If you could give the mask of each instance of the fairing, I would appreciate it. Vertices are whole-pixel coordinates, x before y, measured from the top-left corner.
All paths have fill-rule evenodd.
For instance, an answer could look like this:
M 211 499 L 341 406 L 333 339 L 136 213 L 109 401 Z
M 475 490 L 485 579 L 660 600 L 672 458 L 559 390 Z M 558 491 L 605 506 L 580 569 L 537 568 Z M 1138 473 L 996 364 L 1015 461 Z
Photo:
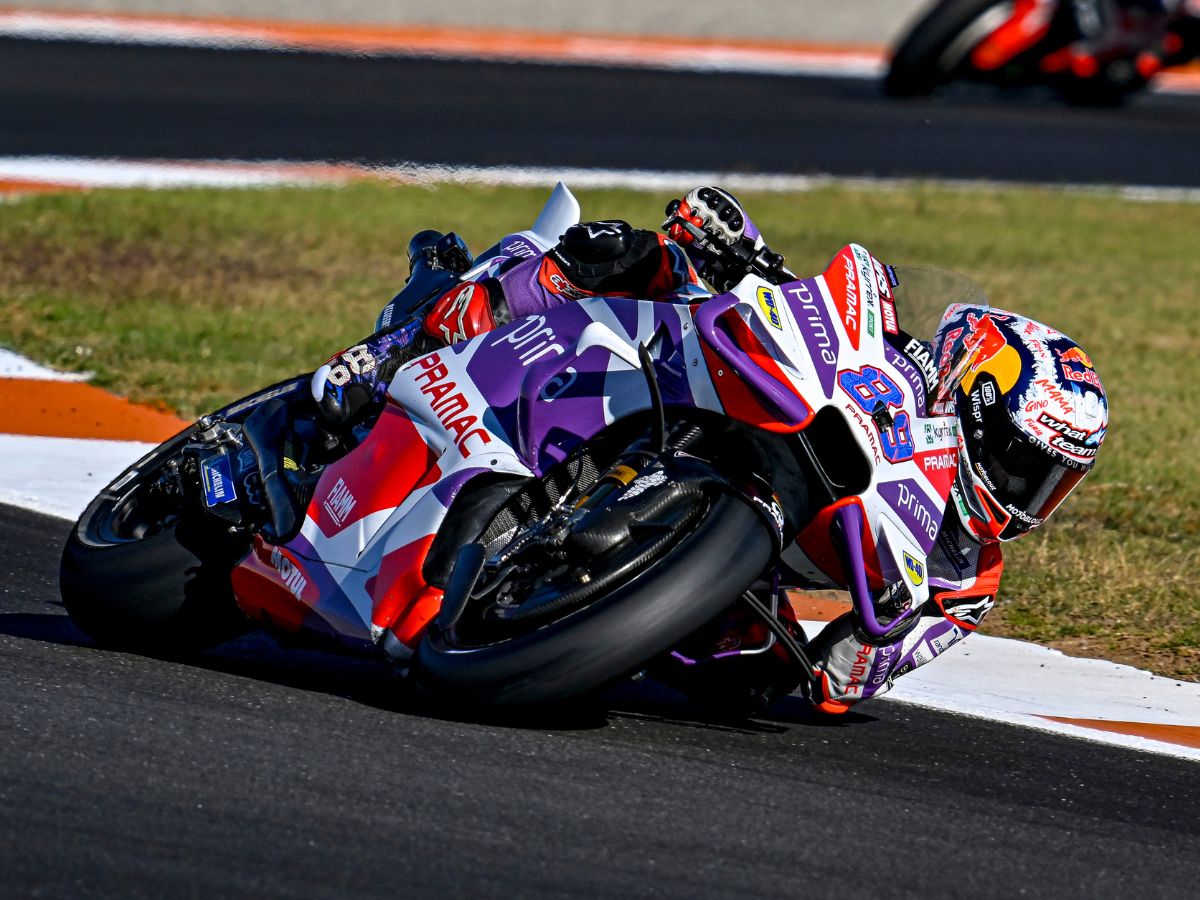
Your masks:
M 387 408 L 364 444 L 323 472 L 298 537 L 279 549 L 259 543 L 234 577 L 241 606 L 286 628 L 313 630 L 334 636 L 350 648 L 381 644 L 393 657 L 408 657 L 438 609 L 442 593 L 425 582 L 421 566 L 451 504 L 464 485 L 483 472 L 539 477 L 607 425 L 651 405 L 638 345 L 648 346 L 665 405 L 711 410 L 774 432 L 804 430 L 819 410 L 831 407 L 846 418 L 859 451 L 872 463 L 868 487 L 822 512 L 783 553 L 784 578 L 796 583 L 855 585 L 846 563 L 858 566 L 867 590 L 902 580 L 909 588 L 914 609 L 929 597 L 925 561 L 941 522 L 956 461 L 957 433 L 954 419 L 930 415 L 919 365 L 887 340 L 899 314 L 888 270 L 856 244 L 841 250 L 823 275 L 775 286 L 749 276 L 732 292 L 693 306 L 597 297 L 553 309 L 410 362 L 392 381 Z M 847 557 L 836 535 L 856 534 L 861 559 Z

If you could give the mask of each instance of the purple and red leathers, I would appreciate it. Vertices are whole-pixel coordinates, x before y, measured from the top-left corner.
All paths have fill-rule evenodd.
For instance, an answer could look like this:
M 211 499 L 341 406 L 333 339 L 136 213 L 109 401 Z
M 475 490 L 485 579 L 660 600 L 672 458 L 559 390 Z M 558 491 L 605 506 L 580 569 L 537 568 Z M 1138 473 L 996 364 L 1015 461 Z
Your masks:
M 589 296 L 615 296 L 686 302 L 709 297 L 685 251 L 665 236 L 632 227 L 622 220 L 582 223 L 568 228 L 558 244 L 544 254 L 506 259 L 490 277 L 457 284 L 436 300 L 426 317 L 417 343 L 419 351 L 460 342 L 520 318 Z M 312 394 L 327 424 L 337 428 L 353 423 L 382 400 L 387 384 L 405 359 L 411 357 L 407 340 L 386 328 L 330 359 L 312 378 Z
M 424 332 L 445 343 L 457 343 L 505 323 L 590 296 L 609 296 L 688 301 L 708 296 L 686 254 L 677 244 L 653 232 L 635 229 L 621 220 L 577 224 L 568 229 L 558 244 L 543 255 L 520 260 L 501 269 L 497 276 L 457 286 L 437 301 L 425 321 Z
M 891 688 L 895 679 L 931 661 L 975 630 L 995 603 L 1003 566 L 999 541 L 978 542 L 967 534 L 956 515 L 947 515 L 928 563 L 932 590 L 924 612 L 898 633 L 877 641 L 867 637 L 858 625 L 856 612 L 848 612 L 827 625 L 809 646 L 814 666 L 814 680 L 806 688 L 806 694 L 817 709 L 830 714 L 842 714 L 860 701 L 883 695 Z M 887 591 L 880 602 L 887 603 Z

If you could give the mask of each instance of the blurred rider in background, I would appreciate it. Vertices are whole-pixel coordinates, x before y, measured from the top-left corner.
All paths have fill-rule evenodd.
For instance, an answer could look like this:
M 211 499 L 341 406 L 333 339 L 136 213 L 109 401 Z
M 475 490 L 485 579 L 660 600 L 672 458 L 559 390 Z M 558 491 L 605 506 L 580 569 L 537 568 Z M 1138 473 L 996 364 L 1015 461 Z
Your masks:
M 868 637 L 853 610 L 830 622 L 808 646 L 814 669 L 807 674 L 777 643 L 772 654 L 730 659 L 715 694 L 740 694 L 742 708 L 760 709 L 800 685 L 814 706 L 825 713 L 842 714 L 858 702 L 885 694 L 899 676 L 928 663 L 977 629 L 996 601 L 1003 564 L 1001 545 L 1040 526 L 1093 466 L 1107 427 L 1107 399 L 1089 356 L 1067 336 L 1025 317 L 984 307 L 959 306 L 945 318 L 934 339 L 931 354 L 944 371 L 969 358 L 969 365 L 952 389 L 959 444 L 957 475 L 937 539 L 925 565 L 931 594 L 918 615 L 899 619 L 911 601 L 903 581 L 875 593 L 877 620 L 900 622 L 882 639 Z M 617 296 L 690 303 L 711 296 L 701 278 L 717 291 L 727 291 L 747 274 L 734 257 L 707 252 L 713 246 L 735 246 L 779 274 L 780 282 L 794 279 L 731 193 L 717 187 L 698 187 L 668 205 L 663 235 L 613 220 L 572 225 L 544 255 L 528 245 L 488 267 L 483 277 L 455 284 L 431 306 L 415 351 L 390 328 L 391 306 L 384 309 L 376 334 L 332 358 L 313 375 L 313 395 L 330 427 L 345 427 L 378 409 L 391 376 L 414 354 L 461 341 L 551 307 L 591 296 Z M 705 637 L 722 650 L 761 644 L 761 626 L 736 611 L 716 622 Z M 470 256 L 458 237 L 430 232 L 421 252 L 431 264 L 462 273 L 470 267 Z M 780 612 L 789 628 L 800 631 L 790 608 L 784 603 Z

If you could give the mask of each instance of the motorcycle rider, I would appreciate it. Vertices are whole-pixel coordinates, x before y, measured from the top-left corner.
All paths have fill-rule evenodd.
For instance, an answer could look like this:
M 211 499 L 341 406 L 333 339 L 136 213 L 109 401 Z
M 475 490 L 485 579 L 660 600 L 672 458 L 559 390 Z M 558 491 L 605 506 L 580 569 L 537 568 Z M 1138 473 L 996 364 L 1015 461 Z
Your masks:
M 924 665 L 977 629 L 995 602 L 1002 570 L 1001 543 L 1019 538 L 1042 524 L 1092 467 L 1107 429 L 1107 397 L 1090 359 L 1072 339 L 1029 318 L 984 307 L 960 306 L 949 311 L 933 340 L 932 355 L 944 377 L 943 399 L 957 416 L 959 450 L 956 476 L 942 524 L 926 565 L 931 597 L 916 616 L 900 617 L 910 599 L 902 581 L 875 592 L 877 620 L 897 620 L 897 629 L 880 639 L 867 636 L 853 610 L 830 622 L 808 646 L 814 670 L 806 674 L 782 649 L 740 670 L 754 672 L 746 687 L 758 708 L 802 685 L 806 697 L 823 713 L 841 714 L 858 702 L 887 693 L 896 678 Z M 786 280 L 793 278 L 731 193 L 716 187 L 699 187 L 667 205 L 666 237 L 617 220 L 574 225 L 546 254 L 499 256 L 483 278 L 456 284 L 436 301 L 424 320 L 420 352 L 467 339 L 521 317 L 588 296 L 624 296 L 689 303 L 707 296 L 701 275 L 717 290 L 727 290 L 744 277 L 745 269 L 708 251 L 715 244 L 740 248 L 742 259 L 754 256 Z M 372 337 L 335 356 L 312 376 L 313 394 L 328 424 L 341 428 L 378 406 L 391 376 L 412 353 L 388 326 L 391 304 L 379 318 L 384 327 Z M 436 236 L 422 251 L 452 271 L 465 272 L 471 261 L 457 236 Z M 724 618 L 715 637 L 724 650 L 760 641 L 756 624 L 735 614 Z

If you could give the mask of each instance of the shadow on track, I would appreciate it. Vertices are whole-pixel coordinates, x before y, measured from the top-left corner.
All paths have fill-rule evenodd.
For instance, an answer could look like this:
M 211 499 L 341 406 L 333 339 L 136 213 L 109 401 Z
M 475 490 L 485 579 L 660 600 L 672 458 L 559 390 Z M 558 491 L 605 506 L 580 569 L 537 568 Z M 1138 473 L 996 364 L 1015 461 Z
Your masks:
M 381 710 L 439 720 L 484 724 L 508 728 L 556 731 L 585 731 L 606 728 L 616 719 L 645 722 L 744 735 L 777 735 L 787 733 L 792 725 L 807 728 L 843 728 L 876 720 L 856 712 L 834 719 L 817 713 L 804 701 L 796 696 L 779 699 L 762 717 L 729 716 L 693 701 L 673 689 L 650 680 L 620 682 L 604 692 L 565 706 L 525 712 L 483 712 L 442 707 L 434 700 L 412 696 L 398 669 L 387 662 L 283 645 L 265 632 L 255 631 L 206 652 L 184 656 L 176 654 L 148 655 L 104 648 L 91 641 L 65 614 L 8 613 L 0 615 L 0 634 L 45 643 L 93 649 L 103 653 L 138 656 L 150 660 L 242 677 L 306 692 L 331 695 Z

